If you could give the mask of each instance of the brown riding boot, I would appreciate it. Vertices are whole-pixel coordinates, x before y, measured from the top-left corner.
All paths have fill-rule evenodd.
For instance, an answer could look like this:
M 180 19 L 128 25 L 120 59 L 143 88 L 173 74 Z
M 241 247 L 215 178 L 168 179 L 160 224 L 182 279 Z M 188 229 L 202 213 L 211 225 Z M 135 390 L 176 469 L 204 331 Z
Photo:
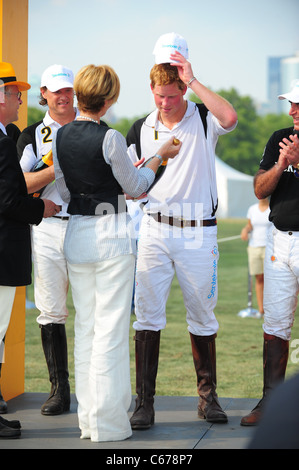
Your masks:
M 206 336 L 197 336 L 190 333 L 193 358 L 197 377 L 197 385 L 199 397 L 198 410 L 198 416 L 205 419 L 209 422 L 220 423 L 225 423 L 228 421 L 226 413 L 222 409 L 219 403 L 216 391 L 216 352 L 215 341 L 216 335 Z
M 247 415 L 242 418 L 240 424 L 244 426 L 254 426 L 258 424 L 261 418 L 266 398 L 276 385 L 284 380 L 288 360 L 289 346 L 289 342 L 278 337 L 264 333 L 263 362 L 264 379 L 263 396 L 254 409 Z
M 154 398 L 159 355 L 160 335 L 160 331 L 143 330 L 145 331 L 136 331 L 135 340 L 136 379 L 136 393 L 137 393 L 135 410 L 130 420 L 132 429 L 149 429 L 154 423 L 155 414 L 154 409 Z

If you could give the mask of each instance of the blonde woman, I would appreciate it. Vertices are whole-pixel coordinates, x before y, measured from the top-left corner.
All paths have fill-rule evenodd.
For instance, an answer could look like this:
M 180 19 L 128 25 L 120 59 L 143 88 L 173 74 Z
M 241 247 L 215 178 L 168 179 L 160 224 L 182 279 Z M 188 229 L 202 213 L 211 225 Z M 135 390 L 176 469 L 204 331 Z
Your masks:
M 79 426 L 81 430 L 81 438 L 89 438 L 93 441 L 113 441 L 127 439 L 132 433 L 127 413 L 131 400 L 131 392 L 129 364 L 129 326 L 134 274 L 136 244 L 132 225 L 126 210 L 124 192 L 136 198 L 146 191 L 155 178 L 155 173 L 163 160 L 175 157 L 181 146 L 175 146 L 172 139 L 162 146 L 146 167 L 137 171 L 128 157 L 125 139 L 120 133 L 102 124 L 101 119 L 113 103 L 118 99 L 120 88 L 118 76 L 111 67 L 89 65 L 82 68 L 75 78 L 74 85 L 80 115 L 77 120 L 58 130 L 53 147 L 56 181 L 60 194 L 68 203 L 69 221 L 64 245 L 76 314 L 75 323 L 75 376 Z

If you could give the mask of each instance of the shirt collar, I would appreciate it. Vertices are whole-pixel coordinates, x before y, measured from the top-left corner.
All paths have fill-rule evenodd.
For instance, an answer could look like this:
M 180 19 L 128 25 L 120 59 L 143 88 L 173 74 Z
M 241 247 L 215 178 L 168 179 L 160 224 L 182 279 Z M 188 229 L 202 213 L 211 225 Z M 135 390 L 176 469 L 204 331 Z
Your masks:
M 160 111 L 156 110 L 150 114 L 146 119 L 146 124 L 156 129 L 158 129 L 160 125 L 164 126 L 163 125 L 158 119 L 159 115 L 159 112 Z M 177 123 L 175 127 L 191 115 L 193 114 L 196 105 L 195 103 L 188 100 L 187 101 L 187 108 L 185 113 L 182 119 L 179 123 Z
M 7 132 L 5 127 L 2 123 L 1 121 L 0 123 L 0 129 L 3 133 L 7 135 Z
M 59 124 L 54 120 L 53 120 L 49 113 L 49 111 L 47 111 L 43 119 L 44 125 L 46 126 L 50 126 L 54 124 Z M 75 106 L 74 110 L 76 114 L 75 118 L 80 114 L 77 108 Z

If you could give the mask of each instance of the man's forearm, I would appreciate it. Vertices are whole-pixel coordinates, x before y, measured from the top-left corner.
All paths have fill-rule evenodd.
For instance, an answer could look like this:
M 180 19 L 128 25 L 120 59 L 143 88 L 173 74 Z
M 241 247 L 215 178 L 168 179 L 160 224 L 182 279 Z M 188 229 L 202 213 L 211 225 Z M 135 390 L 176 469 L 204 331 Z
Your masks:
M 28 194 L 34 193 L 53 181 L 54 181 L 55 177 L 54 168 L 53 166 L 50 167 L 45 169 L 38 172 L 25 172 L 24 175 L 27 187 Z
M 194 93 L 198 96 L 209 110 L 218 120 L 223 128 L 227 129 L 232 127 L 236 123 L 237 119 L 237 114 L 233 107 L 229 102 L 219 95 L 210 90 L 197 80 L 194 80 L 190 87 Z
M 274 191 L 277 185 L 284 170 L 280 166 L 276 164 L 268 171 L 264 170 L 259 170 L 255 176 L 254 181 L 254 188 L 255 194 L 258 199 L 263 199 L 271 195 Z

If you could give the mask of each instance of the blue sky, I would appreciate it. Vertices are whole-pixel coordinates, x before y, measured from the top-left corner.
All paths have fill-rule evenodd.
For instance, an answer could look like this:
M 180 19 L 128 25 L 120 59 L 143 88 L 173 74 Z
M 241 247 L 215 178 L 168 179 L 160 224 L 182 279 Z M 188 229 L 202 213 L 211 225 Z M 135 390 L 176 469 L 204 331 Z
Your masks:
M 153 109 L 153 101 L 149 86 L 149 72 L 154 63 L 153 49 L 156 41 L 161 34 L 174 31 L 186 38 L 189 48 L 189 58 L 195 75 L 203 84 L 216 90 L 234 87 L 243 95 L 249 95 L 259 101 L 267 101 L 267 57 L 287 56 L 294 55 L 299 49 L 299 0 L 252 0 L 244 2 L 236 0 L 120 0 L 29 0 L 29 18 L 28 71 L 29 77 L 40 76 L 45 68 L 55 63 L 67 65 L 76 74 L 81 67 L 87 64 L 107 64 L 113 67 L 120 77 L 121 85 L 121 93 L 118 101 L 112 109 L 117 117 L 132 117 L 139 116 Z

